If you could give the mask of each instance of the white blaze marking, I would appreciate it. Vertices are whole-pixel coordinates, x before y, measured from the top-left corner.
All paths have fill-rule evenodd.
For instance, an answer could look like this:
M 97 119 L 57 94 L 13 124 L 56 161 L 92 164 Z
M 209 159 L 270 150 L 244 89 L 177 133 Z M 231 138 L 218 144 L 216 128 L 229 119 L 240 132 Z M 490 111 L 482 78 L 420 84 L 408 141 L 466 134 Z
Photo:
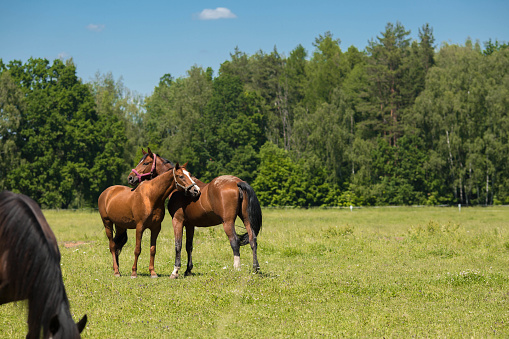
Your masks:
M 199 191 L 200 191 L 200 189 L 196 184 L 194 180 L 191 178 L 190 173 L 186 170 L 184 168 L 183 172 L 189 179 L 192 183 L 192 184 L 196 185 L 196 189 Z

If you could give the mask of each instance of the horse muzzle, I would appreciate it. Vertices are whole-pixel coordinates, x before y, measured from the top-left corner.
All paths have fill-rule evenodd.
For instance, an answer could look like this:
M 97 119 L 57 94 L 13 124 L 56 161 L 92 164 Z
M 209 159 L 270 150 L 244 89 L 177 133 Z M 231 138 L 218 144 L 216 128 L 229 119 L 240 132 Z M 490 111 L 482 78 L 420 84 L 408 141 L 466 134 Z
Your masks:
M 194 184 L 185 188 L 185 195 L 187 196 L 194 197 L 198 197 L 201 193 L 200 189 L 199 188 L 196 184 Z
M 129 184 L 129 185 L 134 186 L 138 184 L 139 182 L 139 178 L 135 175 L 133 175 L 132 173 L 128 176 L 127 180 Z

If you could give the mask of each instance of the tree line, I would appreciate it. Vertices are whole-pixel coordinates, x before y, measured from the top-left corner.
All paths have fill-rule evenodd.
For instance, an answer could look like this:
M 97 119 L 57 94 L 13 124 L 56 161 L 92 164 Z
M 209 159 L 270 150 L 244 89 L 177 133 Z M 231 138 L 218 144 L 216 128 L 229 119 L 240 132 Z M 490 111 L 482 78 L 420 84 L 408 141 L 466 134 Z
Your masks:
M 506 43 L 490 40 L 483 45 L 467 39 L 464 45 L 444 44 L 437 48 L 431 26 L 423 25 L 418 31 L 418 39 L 412 40 L 408 31 L 398 22 L 389 24 L 363 51 L 351 45 L 346 51 L 341 49 L 341 41 L 328 32 L 315 38 L 311 54 L 300 44 L 286 56 L 276 50 L 248 55 L 236 48 L 215 75 L 211 68 L 191 67 L 185 77 L 176 78 L 164 73 L 151 96 L 144 98 L 131 91 L 110 74 L 96 74 L 95 78 L 86 84 L 76 76 L 76 65 L 71 61 L 30 58 L 26 63 L 0 60 L 0 187 L 29 195 L 45 207 L 60 208 L 95 206 L 99 195 L 108 186 L 126 183 L 125 177 L 141 157 L 141 147 L 147 147 L 172 161 L 189 162 L 189 171 L 205 182 L 225 173 L 235 175 L 250 183 L 264 206 L 318 206 L 444 204 L 484 205 L 509 203 L 509 50 Z

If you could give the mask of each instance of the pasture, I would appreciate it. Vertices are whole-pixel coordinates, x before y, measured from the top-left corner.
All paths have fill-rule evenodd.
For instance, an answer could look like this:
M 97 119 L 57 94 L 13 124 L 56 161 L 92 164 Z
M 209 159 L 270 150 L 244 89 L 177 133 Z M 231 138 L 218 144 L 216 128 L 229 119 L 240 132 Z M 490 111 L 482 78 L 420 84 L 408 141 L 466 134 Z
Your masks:
M 120 278 L 113 277 L 112 260 L 98 211 L 43 211 L 60 244 L 63 277 L 75 321 L 86 312 L 89 320 L 82 334 L 84 338 L 206 338 L 339 337 L 466 337 L 509 336 L 509 206 L 483 208 L 417 208 L 397 208 L 331 209 L 263 209 L 263 229 L 258 238 L 258 257 L 262 271 L 258 275 L 251 272 L 252 257 L 249 245 L 241 248 L 242 271 L 234 271 L 231 247 L 221 226 L 196 229 L 194 245 L 194 275 L 173 280 L 168 279 L 174 267 L 174 240 L 170 217 L 166 215 L 158 241 L 155 269 L 160 278 L 151 280 L 148 269 L 150 231 L 145 232 L 138 267 L 138 279 L 130 279 L 134 245 L 134 230 L 128 230 L 129 239 L 120 257 Z M 0 306 L 0 337 L 19 338 L 26 334 L 26 304 L 18 303 Z M 183 253 L 183 268 L 187 260 Z

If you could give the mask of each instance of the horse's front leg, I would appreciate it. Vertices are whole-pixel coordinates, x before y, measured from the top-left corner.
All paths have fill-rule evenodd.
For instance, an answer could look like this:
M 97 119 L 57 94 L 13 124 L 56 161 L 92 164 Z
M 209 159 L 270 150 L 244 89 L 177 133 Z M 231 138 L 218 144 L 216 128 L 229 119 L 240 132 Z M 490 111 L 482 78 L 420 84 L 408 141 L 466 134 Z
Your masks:
M 183 223 L 175 218 L 175 216 L 172 220 L 173 227 L 174 229 L 175 243 L 175 262 L 174 269 L 170 277 L 170 279 L 174 279 L 178 278 L 179 274 L 178 273 L 181 267 L 181 253 L 182 245 L 183 227 Z
M 141 252 L 141 242 L 144 229 L 143 225 L 138 225 L 136 229 L 136 243 L 134 253 L 134 263 L 132 269 L 131 277 L 136 279 L 137 275 L 137 265 L 139 256 Z
M 192 274 L 193 265 L 192 260 L 193 242 L 195 226 L 186 226 L 186 245 L 187 259 L 188 257 L 187 264 L 187 268 L 185 272 L 185 276 L 188 276 Z
M 151 230 L 151 240 L 150 255 L 150 259 L 149 270 L 152 278 L 156 278 L 158 277 L 154 269 L 155 258 L 156 250 L 156 242 L 161 229 L 161 224 L 159 223 L 158 225 L 154 226 Z

